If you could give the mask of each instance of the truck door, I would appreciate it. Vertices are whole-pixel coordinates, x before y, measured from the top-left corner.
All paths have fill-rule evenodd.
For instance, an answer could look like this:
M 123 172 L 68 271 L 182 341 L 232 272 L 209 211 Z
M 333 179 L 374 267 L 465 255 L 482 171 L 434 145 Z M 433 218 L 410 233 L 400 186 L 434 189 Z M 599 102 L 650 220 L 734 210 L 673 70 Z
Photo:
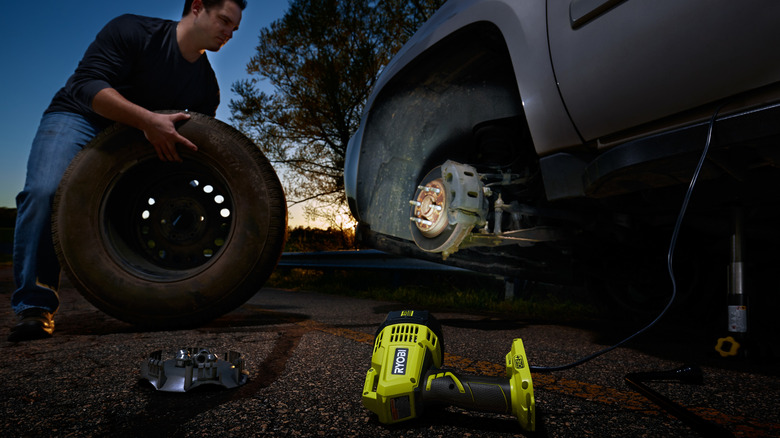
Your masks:
M 547 15 L 551 58 L 561 95 L 576 127 L 585 140 L 591 140 L 727 97 L 742 92 L 780 81 L 780 0 L 549 0 Z

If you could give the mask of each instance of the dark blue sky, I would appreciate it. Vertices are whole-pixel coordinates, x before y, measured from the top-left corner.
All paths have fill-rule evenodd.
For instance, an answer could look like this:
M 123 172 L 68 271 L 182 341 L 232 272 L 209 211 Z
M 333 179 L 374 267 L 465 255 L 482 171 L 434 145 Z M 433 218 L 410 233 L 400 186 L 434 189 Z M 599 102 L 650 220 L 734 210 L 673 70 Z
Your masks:
M 180 19 L 184 0 L 137 0 L 129 2 L 96 0 L 54 1 L 4 1 L 0 14 L 0 34 L 5 45 L 0 72 L 0 109 L 0 207 L 15 207 L 15 196 L 23 188 L 27 158 L 31 142 L 41 116 L 56 91 L 62 86 L 73 71 L 88 45 L 107 21 L 124 13 L 153 16 L 175 20 Z M 249 78 L 244 68 L 257 47 L 259 30 L 282 17 L 288 6 L 288 0 L 248 0 L 248 6 L 244 12 L 240 29 L 220 52 L 207 54 L 218 77 L 222 94 L 222 101 L 216 117 L 229 123 L 228 102 L 234 97 L 230 91 L 231 84 L 240 79 Z

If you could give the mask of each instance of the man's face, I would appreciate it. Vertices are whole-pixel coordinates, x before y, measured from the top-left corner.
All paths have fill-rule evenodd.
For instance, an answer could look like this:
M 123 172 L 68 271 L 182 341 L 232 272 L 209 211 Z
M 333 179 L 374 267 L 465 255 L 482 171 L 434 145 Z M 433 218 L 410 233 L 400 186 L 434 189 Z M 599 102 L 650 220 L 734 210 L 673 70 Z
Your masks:
M 196 11 L 198 1 L 193 2 L 193 12 L 196 13 L 195 25 L 199 32 L 201 45 L 203 49 L 211 51 L 217 51 L 231 39 L 233 32 L 237 30 L 242 17 L 242 11 L 233 1 L 225 0 L 221 5 L 212 7 L 206 11 L 201 4 L 200 9 Z

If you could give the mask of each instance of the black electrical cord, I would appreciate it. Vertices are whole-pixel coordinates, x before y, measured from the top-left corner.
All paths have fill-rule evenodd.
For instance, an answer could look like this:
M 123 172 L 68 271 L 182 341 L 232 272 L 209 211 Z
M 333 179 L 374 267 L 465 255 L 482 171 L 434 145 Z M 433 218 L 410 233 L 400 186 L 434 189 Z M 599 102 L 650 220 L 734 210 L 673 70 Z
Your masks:
M 590 355 L 568 364 L 557 366 L 531 366 L 530 370 L 534 372 L 550 372 L 566 370 L 583 364 L 591 360 L 615 349 L 625 344 L 645 332 L 656 324 L 666 313 L 675 301 L 677 294 L 677 286 L 673 268 L 673 256 L 682 222 L 685 214 L 695 185 L 702 168 L 710 147 L 713 129 L 718 114 L 722 106 L 719 106 L 713 114 L 709 122 L 708 131 L 704 148 L 696 168 L 690 182 L 675 224 L 667 254 L 667 268 L 672 284 L 672 291 L 670 299 L 666 306 L 655 319 L 643 328 L 619 342 L 611 346 L 596 352 Z

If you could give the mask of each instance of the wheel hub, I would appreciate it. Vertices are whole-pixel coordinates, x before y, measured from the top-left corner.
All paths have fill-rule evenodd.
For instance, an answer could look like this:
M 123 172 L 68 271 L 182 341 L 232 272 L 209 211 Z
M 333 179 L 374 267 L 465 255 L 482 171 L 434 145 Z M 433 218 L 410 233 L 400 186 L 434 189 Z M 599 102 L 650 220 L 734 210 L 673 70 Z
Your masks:
M 444 258 L 457 251 L 461 244 L 476 225 L 484 225 L 487 212 L 487 205 L 479 175 L 475 168 L 448 160 L 442 166 L 432 169 L 418 185 L 414 198 L 409 202 L 412 206 L 410 220 L 415 225 L 411 227 L 412 238 L 419 248 L 427 252 L 441 253 Z
M 411 219 L 423 235 L 429 238 L 438 236 L 446 228 L 448 223 L 447 216 L 447 210 L 445 190 L 441 177 L 418 187 L 417 198 L 409 203 L 414 207 Z
M 196 239 L 203 234 L 207 224 L 206 219 L 206 212 L 201 204 L 190 198 L 180 198 L 171 200 L 164 205 L 160 214 L 160 230 L 162 237 L 173 242 L 182 243 Z

